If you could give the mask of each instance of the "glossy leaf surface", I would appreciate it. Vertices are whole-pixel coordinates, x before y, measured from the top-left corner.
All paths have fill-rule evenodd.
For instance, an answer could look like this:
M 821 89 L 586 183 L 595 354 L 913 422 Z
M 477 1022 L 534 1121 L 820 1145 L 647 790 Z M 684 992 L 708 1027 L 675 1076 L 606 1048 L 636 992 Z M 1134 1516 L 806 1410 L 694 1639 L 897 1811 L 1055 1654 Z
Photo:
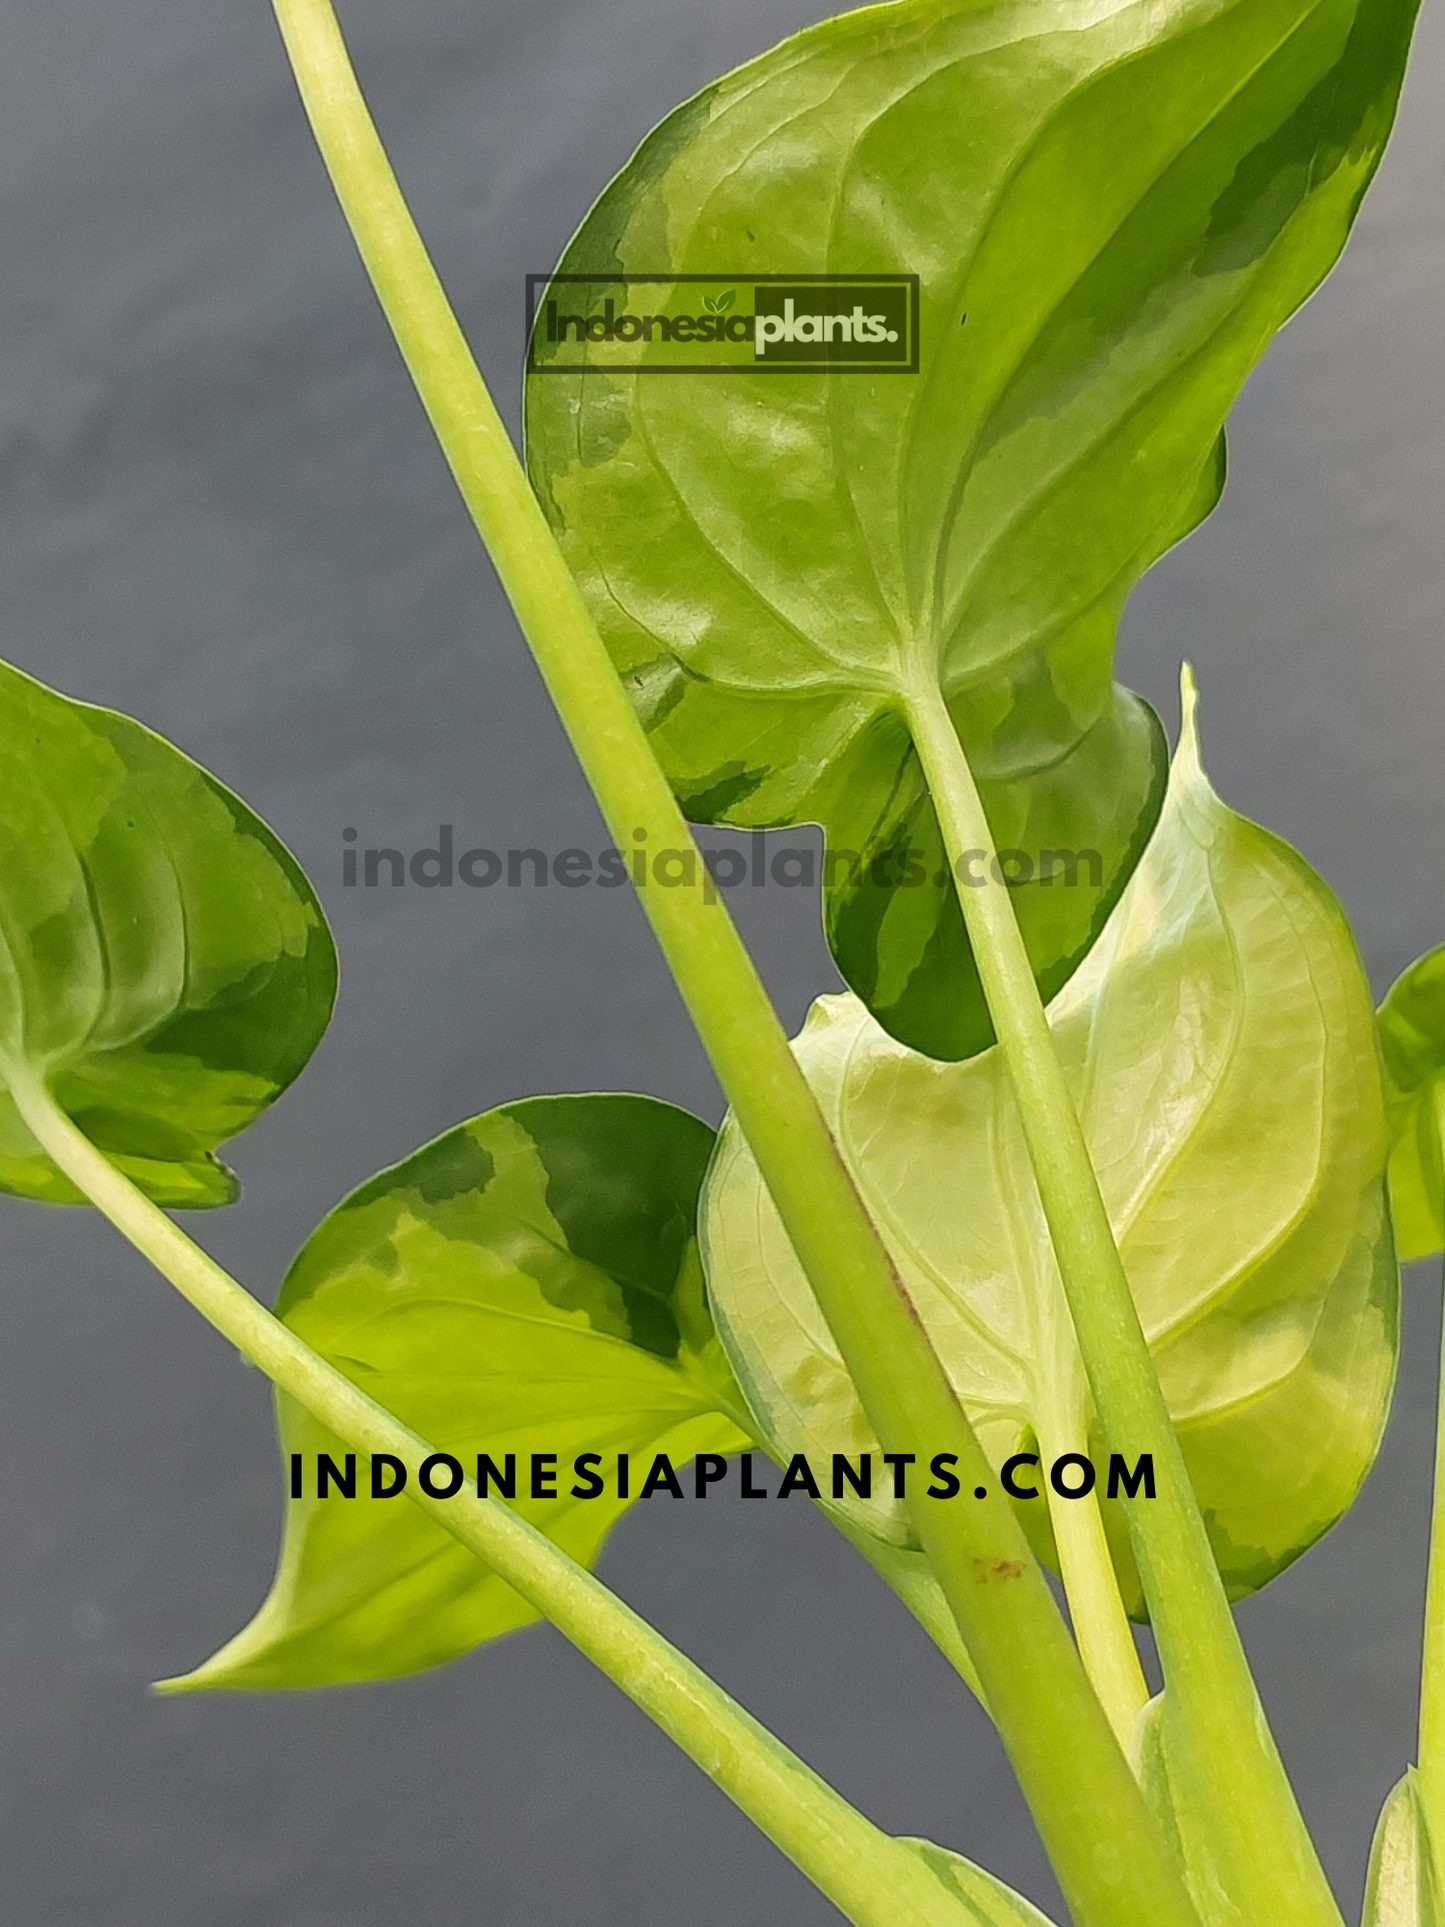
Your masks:
M 1398 1280 L 1384 1202 L 1385 1120 L 1369 996 L 1349 931 L 1328 889 L 1287 846 L 1225 809 L 1203 777 L 1189 713 L 1159 829 L 1097 946 L 1049 1012 L 1153 1353 L 1226 1582 L 1235 1597 L 1256 1589 L 1312 1542 L 1348 1506 L 1377 1448 L 1394 1374 Z M 821 999 L 795 1048 L 908 1289 L 995 1465 L 1023 1446 L 1051 1459 L 1085 1443 L 1105 1468 L 1005 1069 L 996 1050 L 962 1065 L 941 1065 L 897 1045 L 851 996 Z M 712 1299 L 742 1386 L 775 1451 L 816 1455 L 872 1449 L 860 1406 L 735 1127 L 726 1125 L 708 1187 L 703 1236 Z M 898 1505 L 848 1500 L 854 1521 L 901 1544 L 909 1531 Z M 1105 1504 L 1127 1599 L 1141 1602 L 1114 1504 Z M 1020 1503 L 1024 1522 L 1048 1556 L 1044 1500 Z
M 0 1189 L 51 1202 L 75 1202 L 78 1195 L 39 1149 L 17 1115 L 4 1085 L 18 1076 L 41 1079 L 82 1130 L 153 1200 L 171 1206 L 212 1206 L 232 1201 L 238 1186 L 214 1150 L 247 1126 L 299 1074 L 325 1030 L 335 993 L 337 960 L 320 906 L 294 860 L 262 822 L 221 784 L 163 740 L 131 719 L 66 698 L 0 664 Z
M 603 1095 L 529 1100 L 501 1107 L 457 1128 L 361 1188 L 321 1223 L 289 1273 L 277 1308 L 293 1331 L 439 1450 L 458 1458 L 473 1489 L 478 1454 L 517 1455 L 517 1509 L 577 1560 L 590 1563 L 627 1502 L 615 1496 L 615 1455 L 632 1454 L 634 1499 L 657 1452 L 679 1468 L 698 1451 L 731 1452 L 749 1442 L 721 1409 L 737 1396 L 706 1312 L 695 1234 L 696 1201 L 714 1133 L 692 1116 L 645 1097 Z M 254 1621 L 180 1687 L 291 1687 L 394 1676 L 436 1664 L 537 1617 L 521 1598 L 403 1496 L 372 1498 L 363 1467 L 356 1498 L 315 1498 L 315 1454 L 345 1459 L 340 1441 L 284 1397 L 279 1404 L 282 1455 L 304 1454 L 307 1496 L 288 1502 L 283 1546 L 272 1592 Z M 603 1496 L 574 1497 L 574 1454 L 602 1454 Z M 531 1494 L 531 1454 L 557 1454 L 556 1497 Z
M 845 14 L 797 36 L 703 92 L 664 121 L 593 208 L 560 265 L 623 302 L 622 275 L 704 274 L 736 282 L 742 313 L 756 275 L 918 274 L 921 292 L 919 372 L 655 374 L 603 370 L 596 347 L 568 342 L 564 358 L 592 357 L 583 373 L 546 372 L 563 351 L 538 340 L 527 400 L 528 455 L 534 483 L 685 808 L 696 821 L 759 826 L 821 822 L 832 850 L 826 925 L 842 974 L 892 1036 L 942 1059 L 967 1057 L 992 1037 L 905 714 L 911 691 L 940 686 L 979 780 L 1041 987 L 1055 993 L 1085 954 L 1149 834 L 1162 794 L 1165 755 L 1156 719 L 1111 679 L 1115 625 L 1139 575 L 1211 509 L 1223 480 L 1222 423 L 1242 383 L 1275 331 L 1335 260 L 1385 139 L 1399 83 L 1413 0 L 1164 0 L 1150 7 L 1085 0 L 902 0 Z
M 1445 1085 L 1445 949 L 1432 950 L 1410 966 L 1390 989 L 1378 1013 L 1391 1127 L 1390 1194 L 1400 1257 L 1408 1261 L 1440 1252 L 1445 1243 L 1445 1174 L 1442 1170 L 1441 1130 Z
M 1411 1768 L 1393 1789 L 1381 1813 L 1371 1853 L 1361 1927 L 1440 1927 L 1442 1916 L 1436 1885 L 1429 1839 L 1415 1771 Z

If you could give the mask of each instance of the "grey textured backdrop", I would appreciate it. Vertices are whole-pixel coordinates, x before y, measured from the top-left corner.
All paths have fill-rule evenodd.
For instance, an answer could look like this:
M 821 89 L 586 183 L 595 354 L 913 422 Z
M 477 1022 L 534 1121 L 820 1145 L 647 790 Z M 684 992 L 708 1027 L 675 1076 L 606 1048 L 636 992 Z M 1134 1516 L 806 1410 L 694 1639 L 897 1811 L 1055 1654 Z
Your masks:
M 343 892 L 340 830 L 414 846 L 446 820 L 485 843 L 599 844 L 595 815 L 393 357 L 308 143 L 263 0 L 10 0 L 0 42 L 0 648 L 59 687 L 140 715 L 235 785 L 290 840 L 327 899 L 345 960 L 339 1018 L 304 1082 L 238 1149 L 246 1200 L 200 1228 L 219 1254 L 268 1295 L 311 1223 L 351 1184 L 460 1117 L 517 1094 L 595 1087 L 648 1089 L 716 1115 L 717 1096 L 632 903 L 602 893 Z M 261 1597 L 278 1513 L 265 1389 L 96 1222 L 5 1200 L 0 1422 L 0 1898 L 15 1927 L 621 1927 L 810 1927 L 833 1914 L 621 1699 L 547 1631 L 530 1632 L 436 1676 L 371 1691 L 158 1703 L 146 1682 L 201 1659 Z M 1445 145 L 1445 30 L 1426 19 L 1396 141 L 1344 266 L 1278 346 L 1238 410 L 1225 504 L 1140 592 L 1127 620 L 1123 672 L 1173 717 L 1178 659 L 1199 665 L 1209 758 L 1223 793 L 1297 842 L 1343 894 L 1378 982 L 1445 933 L 1445 550 Z M 363 0 L 350 22 L 384 128 L 496 389 L 515 413 L 521 276 L 548 265 L 595 191 L 674 101 L 808 18 L 809 0 L 495 0 Z M 606 1576 L 885 1824 L 971 1849 L 1046 1900 L 1049 1880 L 994 1743 L 923 1639 L 824 1524 L 801 1511 L 718 1504 L 634 1517 L 606 1556 Z M 1374 1812 L 1410 1750 L 1437 1282 L 1413 1278 L 1400 1400 L 1382 1464 L 1353 1516 L 1243 1617 L 1329 1867 L 1355 1903 Z M 774 890 L 740 906 L 788 1020 L 832 980 L 811 904 Z

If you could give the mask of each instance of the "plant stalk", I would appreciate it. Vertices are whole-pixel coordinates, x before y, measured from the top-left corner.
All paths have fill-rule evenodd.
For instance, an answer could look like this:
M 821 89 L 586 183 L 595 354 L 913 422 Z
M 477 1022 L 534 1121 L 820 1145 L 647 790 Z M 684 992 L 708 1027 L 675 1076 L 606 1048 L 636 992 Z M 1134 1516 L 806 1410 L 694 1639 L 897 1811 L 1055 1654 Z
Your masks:
M 1244 1918 L 1294 1927 L 1341 1927 L 1341 1919 L 1268 1729 L 1153 1364 L 1008 891 L 994 873 L 995 845 L 983 803 L 943 695 L 935 684 L 921 684 L 907 702 L 910 724 L 957 884 L 957 894 L 1012 1089 L 1099 1421 L 1112 1450 L 1154 1455 L 1158 1497 L 1125 1500 L 1136 1558 L 1150 1608 L 1180 1753 L 1177 1757 L 1211 1823 L 1211 1844 L 1231 1876 L 1232 1898 Z M 984 852 L 984 882 L 971 886 L 964 855 Z
M 1066 1599 L 1083 1663 L 1118 1740 L 1127 1753 L 1133 1745 L 1138 1720 L 1150 1696 L 1119 1587 L 1096 1494 L 1067 1498 L 1058 1496 L 1050 1483 L 1045 1491 Z M 1039 1427 L 1039 1454 L 1046 1468 L 1066 1452 L 1085 1452 L 1087 1442 L 1055 1436 L 1047 1426 Z
M 914 1524 L 979 1674 L 989 1706 L 1079 1927 L 1186 1927 L 1196 1916 L 1089 1683 L 1054 1601 L 845 1169 L 724 903 L 705 888 L 701 857 L 519 463 L 409 213 L 360 92 L 329 0 L 275 0 L 275 10 L 319 147 L 374 287 L 463 498 L 495 565 L 615 842 L 625 849 L 642 829 L 651 848 L 692 852 L 692 886 L 640 892 L 646 914 L 884 1449 L 918 1456 L 954 1452 L 965 1490 L 985 1485 L 988 1498 L 949 1512 L 914 1483 Z
M 1437 1432 L 1429 1561 L 1424 1628 L 1418 1745 L 1418 1792 L 1438 1881 L 1445 1892 L 1445 1768 L 1445 1319 L 1442 1315 L 1440 1382 L 1438 1391 Z M 1445 1148 L 1445 1083 L 1435 1088 L 1433 1109 L 1438 1144 Z
M 857 1927 L 897 1927 L 900 1919 L 941 1927 L 967 1927 L 974 1920 L 904 1845 L 876 1828 L 630 1608 L 501 1501 L 461 1493 L 450 1499 L 429 1498 L 419 1485 L 418 1468 L 434 1449 L 306 1345 L 193 1242 L 97 1150 L 40 1087 L 21 1078 L 10 1084 L 18 1111 L 43 1149 L 74 1184 L 213 1327 L 281 1389 L 360 1454 L 391 1453 L 409 1469 L 405 1494 L 535 1607 L 674 1741 Z

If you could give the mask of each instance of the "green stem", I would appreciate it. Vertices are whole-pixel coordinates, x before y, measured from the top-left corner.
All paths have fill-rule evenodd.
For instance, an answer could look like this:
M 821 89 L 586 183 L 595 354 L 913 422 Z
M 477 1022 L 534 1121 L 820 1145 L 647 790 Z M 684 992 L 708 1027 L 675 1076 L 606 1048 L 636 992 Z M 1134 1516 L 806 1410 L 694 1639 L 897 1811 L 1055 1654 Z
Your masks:
M 1113 1729 L 1126 1753 L 1133 1745 L 1138 1719 L 1150 1696 L 1122 1598 L 1095 1491 L 1072 1499 L 1059 1496 L 1050 1482 L 1045 1489 L 1066 1599 L 1083 1663 Z M 1087 1438 L 1053 1433 L 1049 1427 L 1039 1427 L 1039 1452 L 1044 1465 L 1052 1465 L 1063 1453 L 1087 1453 Z
M 373 284 L 462 495 L 491 556 L 616 844 L 626 848 L 641 829 L 651 848 L 692 852 L 693 886 L 641 892 L 646 914 L 884 1450 L 914 1455 L 955 1454 L 965 1490 L 984 1485 L 989 1496 L 964 1508 L 926 1499 L 915 1477 L 911 1504 L 916 1529 L 976 1667 L 993 1716 L 1080 1927 L 1183 1927 L 1194 1918 L 1182 1885 L 1086 1678 L 1055 1603 L 844 1167 L 723 902 L 709 889 L 689 830 L 529 486 L 402 197 L 358 86 L 329 0 L 275 0 L 276 12 L 317 142 Z
M 1179 1766 L 1188 1774 L 1211 1822 L 1212 1842 L 1242 1914 L 1284 1927 L 1340 1927 L 1341 1919 L 1270 1736 L 1148 1348 L 1006 885 L 993 879 L 993 833 L 943 694 L 931 683 L 911 694 L 908 709 L 913 735 L 958 883 L 958 896 L 1001 1051 L 1015 1092 L 1021 1123 L 1091 1391 L 1106 1440 L 1114 1451 L 1154 1456 L 1158 1497 L 1128 1500 L 1129 1523 L 1167 1685 Z M 965 855 L 983 851 L 985 881 L 973 887 Z
M 39 1086 L 17 1078 L 10 1085 L 20 1116 L 52 1160 L 131 1243 L 215 1328 L 281 1389 L 360 1454 L 392 1453 L 408 1467 L 407 1495 L 534 1606 L 673 1740 L 857 1927 L 898 1927 L 899 1919 L 960 1927 L 973 1919 L 904 1845 L 877 1829 L 625 1604 L 500 1501 L 461 1494 L 445 1501 L 426 1497 L 415 1474 L 434 1448 L 381 1408 L 274 1317 L 154 1206 L 85 1138 Z
M 1441 1355 L 1432 1518 L 1423 1648 L 1418 1747 L 1419 1796 L 1439 1874 L 1445 1875 L 1445 1319 L 1442 1315 Z M 1438 1142 L 1445 1147 L 1445 1086 L 1444 1082 L 1434 1091 L 1434 1117 Z

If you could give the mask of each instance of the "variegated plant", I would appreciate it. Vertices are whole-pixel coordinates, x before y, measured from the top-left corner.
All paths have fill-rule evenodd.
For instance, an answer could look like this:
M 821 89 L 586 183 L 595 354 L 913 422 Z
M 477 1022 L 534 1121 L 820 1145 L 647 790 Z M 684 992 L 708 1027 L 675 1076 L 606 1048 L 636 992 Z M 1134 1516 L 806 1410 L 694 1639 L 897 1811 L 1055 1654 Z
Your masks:
M 1395 1376 L 1399 1263 L 1445 1244 L 1445 960 L 1423 958 L 1374 1013 L 1344 913 L 1298 855 L 1220 801 L 1202 772 L 1190 681 L 1171 767 L 1158 718 L 1113 678 L 1114 630 L 1134 582 L 1218 500 L 1226 413 L 1261 352 L 1336 259 L 1389 132 L 1412 23 L 1407 0 L 898 0 L 841 16 L 768 52 L 670 115 L 589 213 L 560 265 L 564 276 L 707 278 L 709 328 L 733 327 L 750 276 L 916 276 L 919 357 L 910 374 L 657 375 L 660 355 L 537 365 L 527 396 L 529 480 L 516 458 L 412 225 L 352 75 L 328 0 L 275 0 L 321 152 L 416 384 L 617 842 L 693 853 L 674 888 L 639 894 L 731 1106 L 722 1130 L 640 1095 L 539 1098 L 485 1111 L 361 1186 L 307 1240 L 272 1315 L 220 1269 L 162 1208 L 226 1204 L 236 1187 L 218 1152 L 299 1074 L 329 1019 L 336 960 L 317 898 L 279 841 L 233 795 L 149 731 L 0 668 L 0 1189 L 97 1207 L 277 1386 L 283 1454 L 328 1457 L 355 1498 L 294 1486 L 273 1590 L 249 1625 L 166 1690 L 277 1689 L 410 1673 L 543 1616 L 655 1720 L 858 1927 L 1038 1927 L 1034 1907 L 951 1850 L 882 1833 L 591 1575 L 600 1544 L 636 1493 L 549 1482 L 448 1495 L 427 1463 L 649 1454 L 672 1475 L 750 1449 L 784 1465 L 934 1634 L 996 1724 L 1079 1927 L 1342 1927 L 1260 1705 L 1229 1606 L 1294 1560 L 1347 1509 L 1374 1459 Z M 828 874 L 825 925 L 850 994 L 823 998 L 790 1049 L 684 820 L 764 827 L 814 821 L 853 860 Z M 1431 1571 L 1419 1759 L 1389 1799 L 1375 1842 L 1365 1927 L 1436 1923 L 1445 1837 L 1445 1554 Z M 899 1494 L 808 1469 L 873 1451 L 927 1468 Z M 1130 1621 L 1148 1617 L 1164 1686 L 1149 1694 Z M 1094 1461 L 1110 1480 L 1071 1488 L 1043 1471 Z M 1054 857 L 1085 850 L 1093 861 L 1060 883 Z

